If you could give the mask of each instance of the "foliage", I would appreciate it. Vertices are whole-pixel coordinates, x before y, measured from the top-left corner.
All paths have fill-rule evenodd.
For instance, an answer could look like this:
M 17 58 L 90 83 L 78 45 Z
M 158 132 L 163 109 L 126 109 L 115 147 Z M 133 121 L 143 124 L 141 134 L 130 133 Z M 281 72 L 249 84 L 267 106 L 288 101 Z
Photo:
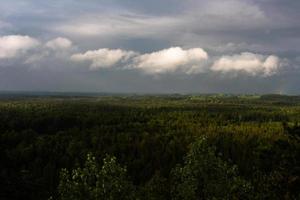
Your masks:
M 214 199 L 251 199 L 250 196 L 252 188 L 250 184 L 237 175 L 237 170 L 235 166 L 231 166 L 220 158 L 220 156 L 216 155 L 216 151 L 214 147 L 210 147 L 207 142 L 206 138 L 200 138 L 192 147 L 187 156 L 183 166 L 179 166 L 173 171 L 174 179 L 173 183 L 174 183 L 173 191 L 174 199 L 190 200 L 207 199 L 207 200 Z
M 134 96 L 68 97 L 0 99 L 0 199 L 48 199 L 50 195 L 54 199 L 62 198 L 67 193 L 78 194 L 78 198 L 83 194 L 92 199 L 97 195 L 104 195 L 99 190 L 92 192 L 96 187 L 96 180 L 105 180 L 106 191 L 112 191 L 106 188 L 119 188 L 120 193 L 126 191 L 124 197 L 140 199 L 205 198 L 221 198 L 264 199 L 298 199 L 300 188 L 300 146 L 299 141 L 300 101 L 295 97 L 284 97 L 273 95 L 261 96 L 207 95 L 194 95 Z M 108 171 L 104 178 L 103 165 L 114 171 Z M 72 180 L 72 172 L 79 174 L 85 174 L 83 178 L 77 174 Z M 77 181 L 80 186 L 76 189 L 73 181 Z M 86 155 L 92 153 L 86 163 Z M 105 155 L 113 155 L 112 160 Z M 86 170 L 94 170 L 93 174 Z M 67 194 L 64 198 L 71 198 Z
M 126 172 L 126 168 L 122 168 L 116 161 L 116 158 L 108 156 L 103 159 L 103 167 L 98 166 L 95 157 L 91 154 L 87 154 L 87 159 L 83 168 L 79 168 L 75 169 L 70 172 L 66 169 L 62 169 L 60 173 L 60 182 L 58 188 L 60 199 L 65 200 L 88 200 L 105 199 L 109 200 L 122 199 L 134 199 L 134 188 L 131 182 L 127 178 Z

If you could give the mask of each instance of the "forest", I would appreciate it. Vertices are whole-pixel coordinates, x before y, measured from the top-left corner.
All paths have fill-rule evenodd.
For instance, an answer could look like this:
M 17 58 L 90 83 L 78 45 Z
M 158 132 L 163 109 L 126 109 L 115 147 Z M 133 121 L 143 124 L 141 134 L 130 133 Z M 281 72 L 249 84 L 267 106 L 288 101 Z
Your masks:
M 148 200 L 222 200 L 254 199 L 261 200 L 295 200 L 300 198 L 300 97 L 279 95 L 227 95 L 223 94 L 189 95 L 172 94 L 166 95 L 76 95 L 45 94 L 35 95 L 15 95 L 5 94 L 0 97 L 0 199 L 53 200 L 97 200 L 133 199 Z

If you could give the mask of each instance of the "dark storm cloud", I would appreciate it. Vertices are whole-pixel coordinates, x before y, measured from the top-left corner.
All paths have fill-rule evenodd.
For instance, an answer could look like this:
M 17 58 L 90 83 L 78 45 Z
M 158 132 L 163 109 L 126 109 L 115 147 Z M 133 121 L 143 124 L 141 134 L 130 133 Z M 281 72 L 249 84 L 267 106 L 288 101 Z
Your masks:
M 184 1 L 176 0 L 109 0 L 94 0 L 86 1 L 64 0 L 43 1 L 33 0 L 22 0 L 16 1 L 2 0 L 0 8 L 0 69 L 0 89 L 49 90 L 136 92 L 280 92 L 300 93 L 299 83 L 300 27 L 300 2 L 293 0 L 188 0 Z M 208 56 L 204 64 L 199 57 L 191 57 L 194 48 L 205 50 Z M 92 63 L 112 63 L 109 69 L 89 70 Z M 31 47 L 24 39 L 28 37 L 40 44 Z M 74 55 L 80 55 L 84 62 L 76 62 L 70 58 Z M 128 52 L 135 52 L 135 56 L 127 59 Z M 51 49 L 48 41 L 53 41 L 50 46 L 55 47 Z M 156 75 L 152 72 L 165 72 Z M 7 55 L 13 55 L 13 57 L 7 58 Z M 195 65 L 195 60 L 200 62 Z M 7 48 L 7 44 L 13 48 Z M 149 63 L 156 69 L 152 69 Z

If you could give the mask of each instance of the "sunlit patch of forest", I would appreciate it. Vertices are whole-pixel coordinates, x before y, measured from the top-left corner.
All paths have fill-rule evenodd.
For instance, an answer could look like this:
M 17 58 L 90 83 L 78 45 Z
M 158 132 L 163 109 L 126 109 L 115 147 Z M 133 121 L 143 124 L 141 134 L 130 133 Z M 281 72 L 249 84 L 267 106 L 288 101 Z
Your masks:
M 300 97 L 275 95 L 220 95 L 140 95 L 69 96 L 38 96 L 14 97 L 6 96 L 0 99 L 0 199 L 91 199 L 144 199 L 148 200 L 177 199 L 275 199 L 300 199 L 300 118 Z

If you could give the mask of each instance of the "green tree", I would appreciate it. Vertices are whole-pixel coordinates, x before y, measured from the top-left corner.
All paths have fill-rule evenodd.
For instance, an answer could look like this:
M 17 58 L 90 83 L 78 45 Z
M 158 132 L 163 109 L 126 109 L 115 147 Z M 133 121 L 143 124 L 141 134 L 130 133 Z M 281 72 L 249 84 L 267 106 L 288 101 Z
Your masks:
M 60 175 L 60 182 L 58 187 L 59 195 L 60 200 L 94 200 L 103 199 L 107 200 L 124 199 L 135 199 L 135 192 L 133 184 L 127 179 L 127 175 L 126 168 L 121 167 L 117 162 L 115 157 L 107 156 L 103 159 L 103 163 L 102 168 L 98 165 L 95 158 L 92 154 L 88 154 L 87 159 L 83 168 L 79 168 L 75 169 L 70 172 L 66 169 L 62 169 Z
M 212 199 L 249 199 L 251 188 L 250 184 L 238 176 L 236 167 L 230 166 L 218 156 L 217 157 L 215 148 L 208 145 L 206 138 L 202 138 L 194 143 L 186 158 L 185 162 L 183 166 L 177 166 L 173 171 L 173 186 L 172 191 L 173 199 L 190 200 L 198 200 L 203 199 L 207 200 Z

